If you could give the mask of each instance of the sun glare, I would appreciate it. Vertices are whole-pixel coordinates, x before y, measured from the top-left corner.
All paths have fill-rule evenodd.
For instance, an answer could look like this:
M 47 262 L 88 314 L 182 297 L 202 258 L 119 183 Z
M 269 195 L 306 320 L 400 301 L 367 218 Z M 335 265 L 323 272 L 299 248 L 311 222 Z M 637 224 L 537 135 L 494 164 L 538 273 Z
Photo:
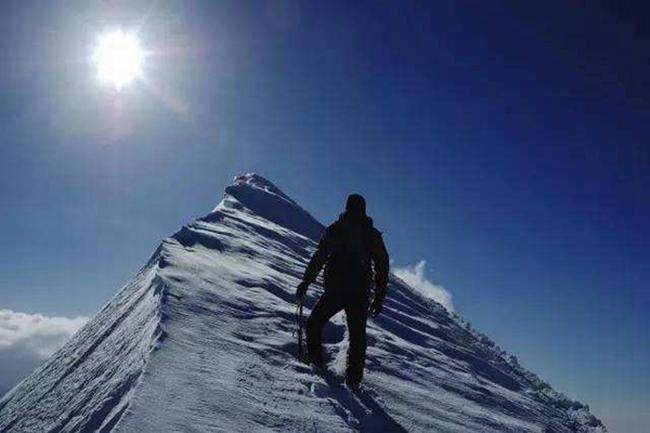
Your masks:
M 98 78 L 105 83 L 112 84 L 116 90 L 120 90 L 131 83 L 137 78 L 141 77 L 144 58 L 144 53 L 138 40 L 135 35 L 123 33 L 122 31 L 114 31 L 103 35 L 99 38 L 98 43 L 93 56 L 93 60 L 97 67 Z

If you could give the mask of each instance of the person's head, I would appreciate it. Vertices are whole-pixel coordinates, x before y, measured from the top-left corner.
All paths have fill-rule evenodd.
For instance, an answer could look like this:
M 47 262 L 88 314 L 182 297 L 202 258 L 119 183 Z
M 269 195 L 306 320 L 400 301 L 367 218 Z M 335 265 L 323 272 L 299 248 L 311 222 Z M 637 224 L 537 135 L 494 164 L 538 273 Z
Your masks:
M 366 217 L 366 202 L 363 196 L 355 193 L 348 196 L 346 203 L 346 213 L 354 216 L 361 217 Z

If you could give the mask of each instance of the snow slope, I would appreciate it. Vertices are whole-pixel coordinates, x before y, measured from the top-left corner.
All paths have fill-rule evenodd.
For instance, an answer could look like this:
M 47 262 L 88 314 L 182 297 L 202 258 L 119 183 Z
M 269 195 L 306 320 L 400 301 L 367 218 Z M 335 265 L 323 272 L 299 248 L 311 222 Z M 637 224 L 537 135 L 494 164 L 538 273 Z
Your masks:
M 357 397 L 336 382 L 322 378 L 296 359 L 294 290 L 324 227 L 270 182 L 253 174 L 237 177 L 218 206 L 208 215 L 189 224 L 162 243 L 146 265 L 73 339 L 0 401 L 0 432 L 230 432 L 251 431 L 316 432 L 605 432 L 605 427 L 582 404 L 565 398 L 522 367 L 485 337 L 393 276 L 382 316 L 369 322 L 369 348 L 364 391 Z M 344 366 L 346 341 L 344 318 L 339 314 L 324 332 L 333 370 L 341 372 Z M 322 289 L 318 284 L 310 290 L 307 306 L 312 306 Z

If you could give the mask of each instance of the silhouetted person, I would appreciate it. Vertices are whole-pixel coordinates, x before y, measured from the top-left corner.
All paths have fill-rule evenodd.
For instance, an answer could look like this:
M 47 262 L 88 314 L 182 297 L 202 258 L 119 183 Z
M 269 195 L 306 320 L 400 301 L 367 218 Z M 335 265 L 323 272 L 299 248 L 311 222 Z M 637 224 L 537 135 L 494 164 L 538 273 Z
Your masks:
M 321 336 L 323 328 L 330 318 L 341 310 L 345 310 L 349 336 L 349 344 L 347 362 L 346 383 L 356 389 L 362 380 L 365 361 L 366 345 L 366 321 L 369 313 L 375 317 L 380 313 L 386 293 L 389 268 L 389 258 L 380 232 L 374 228 L 372 219 L 366 215 L 366 201 L 360 194 L 353 194 L 348 197 L 345 212 L 340 215 L 339 219 L 328 227 L 310 261 L 297 291 L 298 298 L 302 299 L 311 283 L 315 281 L 322 267 L 325 266 L 324 281 L 324 293 L 315 306 L 307 322 L 307 342 L 309 361 L 319 368 L 323 367 Z M 374 264 L 375 297 L 369 310 L 368 308 L 373 274 L 372 264 Z

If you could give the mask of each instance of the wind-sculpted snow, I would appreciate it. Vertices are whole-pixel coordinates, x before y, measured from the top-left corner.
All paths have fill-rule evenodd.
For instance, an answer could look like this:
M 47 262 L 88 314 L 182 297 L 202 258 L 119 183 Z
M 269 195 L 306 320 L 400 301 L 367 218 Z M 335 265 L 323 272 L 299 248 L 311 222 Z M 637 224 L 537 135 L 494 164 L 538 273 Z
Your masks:
M 398 279 L 392 277 L 385 309 L 377 319 L 370 321 L 367 369 L 363 392 L 357 397 L 329 377 L 321 377 L 296 359 L 294 291 L 323 227 L 271 183 L 257 176 L 239 176 L 218 207 L 207 216 L 189 224 L 164 241 L 147 266 L 74 339 L 6 397 L 0 412 L 0 432 L 104 431 L 127 432 L 247 432 L 270 431 L 295 432 L 605 432 L 603 425 L 581 403 L 570 401 L 518 365 L 515 358 L 501 351 L 496 345 L 435 302 L 425 298 Z M 347 338 L 343 318 L 340 314 L 326 327 L 324 338 L 333 370 L 340 373 L 344 367 Z M 306 315 L 323 289 L 317 283 L 308 293 Z
M 235 206 L 239 204 L 258 215 L 270 221 L 316 241 L 320 238 L 324 229 L 322 225 L 307 212 L 269 181 L 255 173 L 236 177 L 233 184 L 226 188 L 226 194 L 233 197 L 236 201 L 230 204 Z
M 132 390 L 140 377 L 151 350 L 163 334 L 159 327 L 160 283 L 156 275 L 156 266 L 148 263 L 108 304 L 61 349 L 54 354 L 46 363 L 6 395 L 0 403 L 0 432 L 75 432 L 110 431 L 121 416 L 128 403 Z

